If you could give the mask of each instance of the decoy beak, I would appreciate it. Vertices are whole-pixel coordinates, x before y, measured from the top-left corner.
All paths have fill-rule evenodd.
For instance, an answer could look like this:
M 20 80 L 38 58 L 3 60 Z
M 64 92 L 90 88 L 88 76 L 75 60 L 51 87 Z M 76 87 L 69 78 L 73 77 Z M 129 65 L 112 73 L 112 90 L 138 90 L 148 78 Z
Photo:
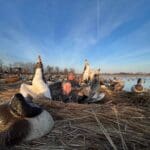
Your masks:
M 40 55 L 38 57 L 38 62 L 41 63 L 42 63 L 42 61 Z

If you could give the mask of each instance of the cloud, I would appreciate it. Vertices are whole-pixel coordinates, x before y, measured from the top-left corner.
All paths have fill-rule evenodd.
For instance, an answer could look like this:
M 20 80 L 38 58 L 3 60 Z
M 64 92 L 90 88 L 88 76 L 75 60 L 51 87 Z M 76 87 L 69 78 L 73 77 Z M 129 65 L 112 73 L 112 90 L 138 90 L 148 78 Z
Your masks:
M 134 59 L 139 56 L 149 54 L 149 45 L 146 39 L 148 34 L 149 26 L 148 24 L 143 27 L 144 20 L 139 27 L 130 30 L 126 27 L 136 20 L 140 20 L 148 11 L 149 5 L 145 5 L 147 1 L 138 0 L 140 1 L 118 0 L 114 1 L 110 0 L 97 0 L 87 1 L 89 0 L 80 1 L 68 0 L 63 3 L 58 0 L 51 3 L 44 2 L 35 4 L 29 1 L 9 3 L 6 3 L 4 8 L 1 14 L 4 14 L 5 18 L 0 15 L 0 19 L 2 18 L 2 23 L 0 23 L 0 38 L 1 42 L 0 49 L 1 57 L 9 59 L 13 61 L 17 60 L 34 61 L 37 55 L 41 54 L 45 64 L 55 65 L 63 67 L 74 67 L 79 70 L 82 70 L 83 60 L 86 58 L 90 60 L 93 66 L 97 67 L 101 64 L 107 68 L 105 69 L 113 67 L 115 71 L 115 66 L 109 66 L 109 65 L 117 62 L 123 63 L 123 59 L 130 60 Z M 11 11 L 8 16 L 6 13 L 9 7 Z M 117 32 L 121 32 L 121 34 L 117 36 Z M 33 10 L 31 6 L 35 6 Z M 127 31 L 123 32 L 124 28 Z M 28 6 L 30 2 L 30 8 Z M 142 61 L 142 57 L 140 61 Z
M 134 30 L 128 34 L 125 35 L 110 43 L 104 47 L 102 48 L 105 49 L 108 51 L 107 55 L 103 58 L 102 58 L 101 62 L 104 63 L 108 63 L 112 61 L 113 63 L 120 62 L 120 63 L 131 59 L 135 59 L 140 56 L 142 55 L 147 56 L 150 52 L 149 47 L 150 49 L 150 45 L 149 40 L 150 40 L 149 36 L 150 32 L 149 31 L 150 25 L 150 21 L 149 21 L 143 25 L 135 30 Z
M 2 53 L 4 58 L 8 57 L 8 58 L 12 57 L 11 59 L 14 61 L 20 60 L 19 61 L 25 60 L 26 62 L 27 60 L 30 61 L 36 56 L 39 54 L 40 54 L 39 47 L 36 46 L 30 38 L 31 37 L 26 36 L 20 32 L 17 31 L 11 28 L 12 29 L 7 29 L 7 31 L 1 35 L 0 39 L 2 42 L 0 50 L 5 52 Z
M 132 41 L 135 39 L 133 33 L 124 34 L 118 37 L 114 37 L 116 38 L 115 44 L 111 43 L 110 44 L 107 49 L 101 48 L 101 44 L 102 44 L 104 39 L 108 39 L 112 34 L 113 36 L 113 32 L 117 30 L 122 26 L 131 21 L 140 16 L 138 12 L 137 11 L 144 5 L 143 1 L 137 1 L 139 2 L 134 1 L 130 2 L 125 0 L 120 1 L 120 0 L 114 2 L 109 0 L 105 1 L 99 1 L 99 7 L 97 6 L 98 2 L 98 0 L 89 7 L 89 8 L 84 11 L 83 12 L 77 20 L 75 20 L 73 25 L 70 29 L 70 31 L 68 35 L 62 42 L 63 44 L 59 47 L 65 47 L 66 43 L 71 43 L 72 46 L 68 46 L 64 51 L 68 52 L 70 48 L 72 59 L 71 60 L 71 64 L 76 63 L 79 59 L 81 62 L 81 58 L 85 58 L 85 56 L 88 56 L 88 53 L 92 53 L 90 54 L 96 57 L 96 58 L 93 63 L 96 66 L 101 63 L 106 63 L 114 60 L 117 61 L 122 61 L 122 58 L 125 58 L 138 56 L 141 54 L 135 52 L 134 46 L 136 42 L 132 43 L 133 42 L 129 42 L 129 44 L 125 44 L 125 42 L 121 39 L 127 39 L 127 38 Z M 107 53 L 103 58 L 100 54 L 104 51 L 107 51 Z M 131 51 L 132 48 L 133 49 L 134 53 L 129 55 L 128 56 L 127 51 Z M 97 26 L 98 25 L 99 25 L 99 38 L 97 38 L 98 31 L 96 30 Z M 100 50 L 96 49 L 96 45 L 100 45 Z M 142 32 L 138 33 L 139 32 L 135 31 L 138 35 L 142 34 Z M 144 45 L 140 45 L 139 52 L 142 47 Z M 101 58 L 97 59 L 98 55 Z M 120 45 L 123 43 L 122 47 Z M 97 23 L 97 21 L 101 22 Z M 105 55 L 106 53 L 106 52 L 104 52 Z M 147 6 L 146 9 L 148 9 Z M 125 48 L 121 49 L 123 47 Z M 136 49 L 137 51 L 137 46 Z M 98 54 L 97 56 L 95 55 Z
M 106 37 L 110 36 L 113 32 L 114 31 L 122 25 L 132 20 L 138 18 L 136 17 L 141 17 L 141 15 L 143 12 L 140 14 L 138 11 L 142 9 L 143 6 L 145 9 L 143 11 L 146 12 L 149 10 L 149 7 L 145 6 L 146 2 L 142 1 L 138 1 L 134 0 L 130 1 L 126 0 L 116 0 L 115 2 L 111 0 L 98 0 L 100 5 L 99 11 L 100 15 L 99 14 L 100 20 L 99 27 L 100 39 L 106 38 Z

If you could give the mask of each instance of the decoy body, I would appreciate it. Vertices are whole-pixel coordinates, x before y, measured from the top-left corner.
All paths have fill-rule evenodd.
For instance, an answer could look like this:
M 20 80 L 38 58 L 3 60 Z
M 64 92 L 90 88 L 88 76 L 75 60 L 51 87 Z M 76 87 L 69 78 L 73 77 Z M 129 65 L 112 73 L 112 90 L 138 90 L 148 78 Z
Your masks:
M 90 65 L 87 60 L 85 60 L 85 64 L 83 74 L 82 80 L 85 81 L 90 81 L 88 80 L 92 81 L 95 75 L 100 75 L 100 69 L 92 69 L 91 70 Z
M 48 85 L 45 79 L 43 69 L 43 65 L 40 57 L 39 55 L 38 61 L 36 65 L 36 68 L 34 77 L 32 81 L 32 85 L 30 85 L 23 83 L 20 88 L 20 92 L 26 99 L 29 95 L 30 96 L 34 98 L 39 97 L 45 97 L 51 99 L 51 93 Z
M 28 103 L 20 93 L 16 93 L 9 103 L 7 103 L 0 105 L 0 147 L 7 146 L 12 146 L 16 144 L 18 144 L 23 141 L 27 141 L 42 137 L 43 136 L 48 133 L 49 133 L 52 128 L 54 124 L 54 122 L 52 116 L 47 111 L 43 109 L 39 106 L 33 103 Z
M 137 84 L 132 87 L 131 90 L 131 91 L 136 93 L 140 93 L 144 92 L 144 89 L 142 85 L 142 79 L 140 77 L 137 81 Z

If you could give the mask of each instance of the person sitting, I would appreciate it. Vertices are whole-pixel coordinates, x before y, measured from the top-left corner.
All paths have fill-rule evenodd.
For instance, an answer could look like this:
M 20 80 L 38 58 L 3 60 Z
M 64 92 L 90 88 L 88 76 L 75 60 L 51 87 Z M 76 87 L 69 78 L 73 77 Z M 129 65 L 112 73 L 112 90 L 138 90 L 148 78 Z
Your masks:
M 77 95 L 73 90 L 72 84 L 68 81 L 66 81 L 62 83 L 62 87 L 61 100 L 66 103 L 71 102 L 78 102 L 77 97 Z
M 76 79 L 76 75 L 72 72 L 70 72 L 67 77 L 67 81 L 70 82 L 72 87 L 75 88 L 81 87 L 80 86 L 78 80 Z
M 136 93 L 140 93 L 144 92 L 144 89 L 142 85 L 142 79 L 140 77 L 137 81 L 137 84 L 132 87 L 131 90 L 131 91 Z
M 69 102 L 86 103 L 90 103 L 97 102 L 104 98 L 105 94 L 104 93 L 100 93 L 100 89 L 99 78 L 96 74 L 95 76 L 91 83 L 89 84 L 91 85 L 87 85 L 82 87 L 79 86 L 78 81 L 77 83 L 74 77 L 76 76 L 71 73 L 72 74 L 68 74 L 68 78 L 67 78 L 68 80 L 62 83 L 62 97 L 61 97 L 63 102 L 67 103 Z M 73 82 L 77 84 L 72 84 L 74 83 L 71 81 L 75 81 Z
M 75 74 L 72 72 L 70 72 L 67 77 L 67 80 L 59 82 L 56 82 L 50 85 L 49 85 L 52 96 L 52 99 L 65 102 L 67 103 L 68 102 L 76 102 L 75 91 L 79 89 L 77 88 L 80 88 L 79 83 L 77 82 Z
M 76 79 L 76 75 L 72 72 L 70 72 L 69 74 L 68 72 L 67 81 L 62 82 L 62 92 L 61 96 L 62 95 L 61 97 L 63 102 L 78 102 L 78 94 L 77 94 L 78 92 L 81 88 L 78 81 Z

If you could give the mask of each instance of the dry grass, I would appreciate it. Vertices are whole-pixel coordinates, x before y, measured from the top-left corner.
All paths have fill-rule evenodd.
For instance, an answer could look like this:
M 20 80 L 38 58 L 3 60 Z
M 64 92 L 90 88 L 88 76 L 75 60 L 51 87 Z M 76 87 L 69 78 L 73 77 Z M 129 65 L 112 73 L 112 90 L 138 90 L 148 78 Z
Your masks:
M 113 93 L 107 90 L 105 99 L 103 104 L 80 104 L 70 103 L 66 104 L 61 102 L 54 101 L 50 102 L 46 100 L 42 99 L 33 100 L 46 109 L 51 113 L 54 118 L 55 122 L 55 126 L 53 130 L 47 135 L 41 138 L 27 143 L 23 143 L 14 147 L 13 149 L 20 150 L 35 150 L 72 149 L 85 149 L 94 150 L 98 149 L 103 150 L 131 150 L 129 149 L 138 150 L 142 150 L 140 149 L 148 150 L 150 143 L 150 104 L 150 93 L 146 93 L 142 95 L 136 95 L 129 93 L 121 92 L 123 93 Z M 0 99 L 10 98 L 14 93 L 19 90 L 11 87 L 10 89 L 2 91 L 0 95 Z
M 6 78 L 4 79 L 6 80 L 4 80 L 6 84 L 10 83 L 14 83 L 20 80 L 19 76 L 15 76 L 17 75 L 13 76 L 10 76 Z

